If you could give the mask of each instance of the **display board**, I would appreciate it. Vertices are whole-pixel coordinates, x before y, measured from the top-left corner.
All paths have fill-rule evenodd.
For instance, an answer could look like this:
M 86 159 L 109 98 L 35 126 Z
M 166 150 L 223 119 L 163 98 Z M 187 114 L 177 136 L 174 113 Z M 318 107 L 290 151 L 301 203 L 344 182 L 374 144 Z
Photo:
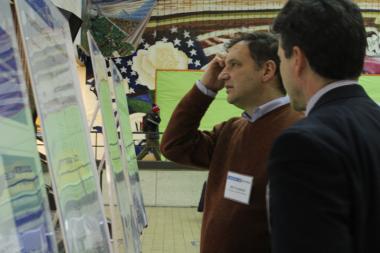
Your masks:
M 33 121 L 32 121 L 25 80 L 23 76 L 15 33 L 15 29 L 10 8 L 9 1 L 0 1 L 0 131 L 1 135 L 0 142 L 0 253 L 19 252 L 58 252 L 46 194 L 40 160 L 37 152 Z
M 190 71 L 168 70 L 158 70 L 156 73 L 156 85 L 157 89 L 156 94 L 156 103 L 161 107 L 160 114 L 161 118 L 160 131 L 163 132 L 166 128 L 172 113 L 180 100 L 193 86 L 195 82 L 201 78 L 203 71 Z M 224 89 L 220 91 L 203 118 L 200 125 L 200 129 L 205 130 L 211 130 L 214 125 L 232 117 L 241 116 L 242 111 L 234 106 L 229 104 L 226 100 L 226 94 Z M 371 98 L 380 104 L 380 75 L 364 75 L 360 77 L 359 82 L 365 89 Z
M 191 71 L 169 70 L 158 70 L 156 73 L 156 103 L 161 107 L 160 114 L 161 119 L 160 128 L 160 132 L 163 132 L 166 128 L 169 120 L 176 106 L 181 99 L 194 85 L 196 81 L 200 79 L 203 74 L 203 71 Z M 202 130 L 212 130 L 213 126 L 226 120 L 232 117 L 240 117 L 243 111 L 227 102 L 227 94 L 223 88 L 217 95 L 202 119 L 199 128 Z
M 138 222 L 140 226 L 140 232 L 142 232 L 142 227 L 146 227 L 148 224 L 144 204 L 140 183 L 137 160 L 131 126 L 130 121 L 130 116 L 128 106 L 126 93 L 123 79 L 119 71 L 115 65 L 111 60 L 110 65 L 112 76 L 112 87 L 114 92 L 116 103 L 117 117 L 120 128 L 120 136 L 122 151 L 126 160 L 127 168 L 132 191 L 131 190 L 133 202 L 137 212 L 137 216 Z
M 104 140 L 105 144 L 106 164 L 112 171 L 113 177 L 119 209 L 123 227 L 123 233 L 127 248 L 127 253 L 140 253 L 140 234 L 137 221 L 135 208 L 133 205 L 131 190 L 132 190 L 126 170 L 123 168 L 126 168 L 124 154 L 122 153 L 117 132 L 116 123 L 112 102 L 111 89 L 104 58 L 90 33 L 88 31 L 87 36 L 89 44 L 92 64 L 95 76 L 95 80 L 96 88 L 99 100 L 100 110 L 102 116 Z
M 368 94 L 373 100 L 379 104 L 380 104 L 380 75 L 364 75 L 360 77 L 359 82 L 364 88 Z
M 104 213 L 95 161 L 89 139 L 89 131 L 85 117 L 75 65 L 75 61 L 69 28 L 66 20 L 50 1 L 15 0 L 15 3 L 28 62 L 28 66 L 32 82 L 33 91 L 43 131 L 43 137 L 48 159 L 48 163 L 52 179 L 62 232 L 65 243 L 66 252 L 71 253 L 100 252 L 111 252 L 110 237 Z
M 165 131 L 169 120 L 176 106 L 180 100 L 193 86 L 195 82 L 201 78 L 203 71 L 191 71 L 169 70 L 158 70 L 156 73 L 156 102 L 161 108 L 160 113 L 161 119 L 160 128 L 160 132 Z M 224 89 L 220 91 L 203 118 L 200 125 L 200 129 L 205 130 L 211 130 L 214 125 L 232 117 L 240 116 L 243 111 L 230 104 L 225 100 L 227 96 Z M 380 103 L 380 75 L 364 75 L 360 77 L 359 82 L 365 89 L 371 98 Z

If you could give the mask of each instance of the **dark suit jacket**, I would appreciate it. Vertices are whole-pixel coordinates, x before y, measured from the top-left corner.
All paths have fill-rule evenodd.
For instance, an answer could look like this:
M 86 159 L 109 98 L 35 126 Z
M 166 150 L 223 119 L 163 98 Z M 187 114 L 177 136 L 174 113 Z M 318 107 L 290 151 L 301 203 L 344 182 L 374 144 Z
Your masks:
M 282 134 L 274 144 L 269 161 L 270 199 L 269 203 L 273 253 L 380 253 L 380 107 L 369 98 L 362 87 L 358 85 L 351 85 L 334 89 L 323 95 L 307 117 L 297 123 Z

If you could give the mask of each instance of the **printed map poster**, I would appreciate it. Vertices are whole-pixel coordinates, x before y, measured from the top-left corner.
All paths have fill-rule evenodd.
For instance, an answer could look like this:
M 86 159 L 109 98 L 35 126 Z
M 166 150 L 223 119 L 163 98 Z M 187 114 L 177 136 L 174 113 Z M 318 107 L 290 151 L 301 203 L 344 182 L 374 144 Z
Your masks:
M 44 144 L 47 151 L 48 163 L 56 196 L 57 207 L 60 218 L 60 223 L 67 253 L 103 252 L 111 252 L 110 237 L 104 213 L 95 161 L 90 145 L 88 125 L 85 119 L 81 97 L 79 83 L 75 67 L 75 61 L 69 28 L 67 22 L 53 4 L 49 1 L 16 0 L 15 2 L 32 81 L 33 91 L 43 131 Z
M 142 227 L 146 227 L 148 225 L 147 220 L 143 199 L 140 183 L 137 160 L 135 150 L 134 142 L 129 118 L 130 117 L 128 108 L 126 92 L 124 86 L 124 82 L 122 77 L 119 71 L 115 65 L 110 60 L 110 64 L 112 76 L 113 89 L 115 96 L 117 112 L 117 117 L 120 128 L 121 138 L 120 137 L 122 150 L 125 155 L 127 165 L 127 169 L 132 190 L 133 203 L 137 211 L 137 215 L 138 221 L 140 225 L 140 232 L 142 231 Z
M 1 134 L 0 143 L 0 253 L 17 252 L 58 252 L 47 199 L 39 157 L 37 151 L 36 143 L 25 81 L 22 71 L 15 34 L 15 29 L 10 8 L 9 1 L 1 1 L 0 2 L 0 130 Z
M 123 225 L 123 233 L 127 248 L 127 252 L 131 252 L 140 253 L 140 233 L 136 217 L 136 212 L 133 204 L 131 190 L 132 190 L 126 170 L 124 170 L 125 166 L 125 159 L 120 146 L 116 125 L 116 121 L 114 114 L 110 86 L 108 79 L 108 75 L 105 63 L 105 59 L 97 46 L 95 41 L 88 31 L 87 37 L 91 54 L 92 65 L 94 70 L 96 86 L 102 118 L 105 143 L 106 161 L 108 166 L 112 171 L 121 218 Z

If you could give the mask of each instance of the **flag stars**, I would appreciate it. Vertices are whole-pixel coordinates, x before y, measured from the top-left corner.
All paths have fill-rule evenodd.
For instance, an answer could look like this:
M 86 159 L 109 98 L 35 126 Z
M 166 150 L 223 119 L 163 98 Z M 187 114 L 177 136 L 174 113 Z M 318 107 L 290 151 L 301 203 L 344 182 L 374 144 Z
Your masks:
M 174 41 L 173 41 L 175 46 L 180 46 L 181 40 L 180 40 L 177 38 L 176 37 Z
M 195 49 L 192 49 L 190 52 L 191 56 L 193 56 L 197 55 L 197 53 Z
M 129 92 L 127 93 L 131 93 L 129 94 L 134 93 L 135 93 L 135 90 L 133 88 L 129 88 Z
M 194 41 L 190 39 L 191 40 L 186 41 L 186 45 L 187 44 L 189 48 L 194 46 Z
M 187 57 L 187 65 L 189 69 L 200 69 L 203 64 L 204 57 L 203 53 L 199 47 L 198 41 L 191 36 L 192 32 L 189 30 L 185 30 L 181 28 L 174 25 L 168 27 L 165 32 L 161 32 L 156 30 L 152 30 L 146 39 L 141 41 L 138 48 L 134 54 L 127 57 L 117 57 L 113 58 L 114 62 L 118 66 L 123 78 L 128 84 L 126 91 L 130 94 L 136 93 L 138 88 L 142 84 L 139 84 L 138 78 L 139 74 L 135 71 L 133 71 L 132 67 L 135 63 L 134 58 L 138 53 L 138 50 L 148 50 L 155 43 L 159 41 L 162 43 L 172 43 L 174 47 L 186 53 Z M 152 41 L 152 35 L 154 38 Z

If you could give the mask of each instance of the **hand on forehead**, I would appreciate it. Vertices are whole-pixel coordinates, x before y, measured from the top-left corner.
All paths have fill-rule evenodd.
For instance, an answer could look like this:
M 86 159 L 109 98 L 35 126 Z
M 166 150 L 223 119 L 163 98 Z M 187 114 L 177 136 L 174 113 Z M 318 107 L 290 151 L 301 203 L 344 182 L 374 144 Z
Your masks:
M 214 58 L 213 60 L 217 62 L 219 65 L 219 66 L 223 68 L 225 66 L 225 62 L 227 55 L 226 53 L 222 54 L 223 53 L 217 53 Z

